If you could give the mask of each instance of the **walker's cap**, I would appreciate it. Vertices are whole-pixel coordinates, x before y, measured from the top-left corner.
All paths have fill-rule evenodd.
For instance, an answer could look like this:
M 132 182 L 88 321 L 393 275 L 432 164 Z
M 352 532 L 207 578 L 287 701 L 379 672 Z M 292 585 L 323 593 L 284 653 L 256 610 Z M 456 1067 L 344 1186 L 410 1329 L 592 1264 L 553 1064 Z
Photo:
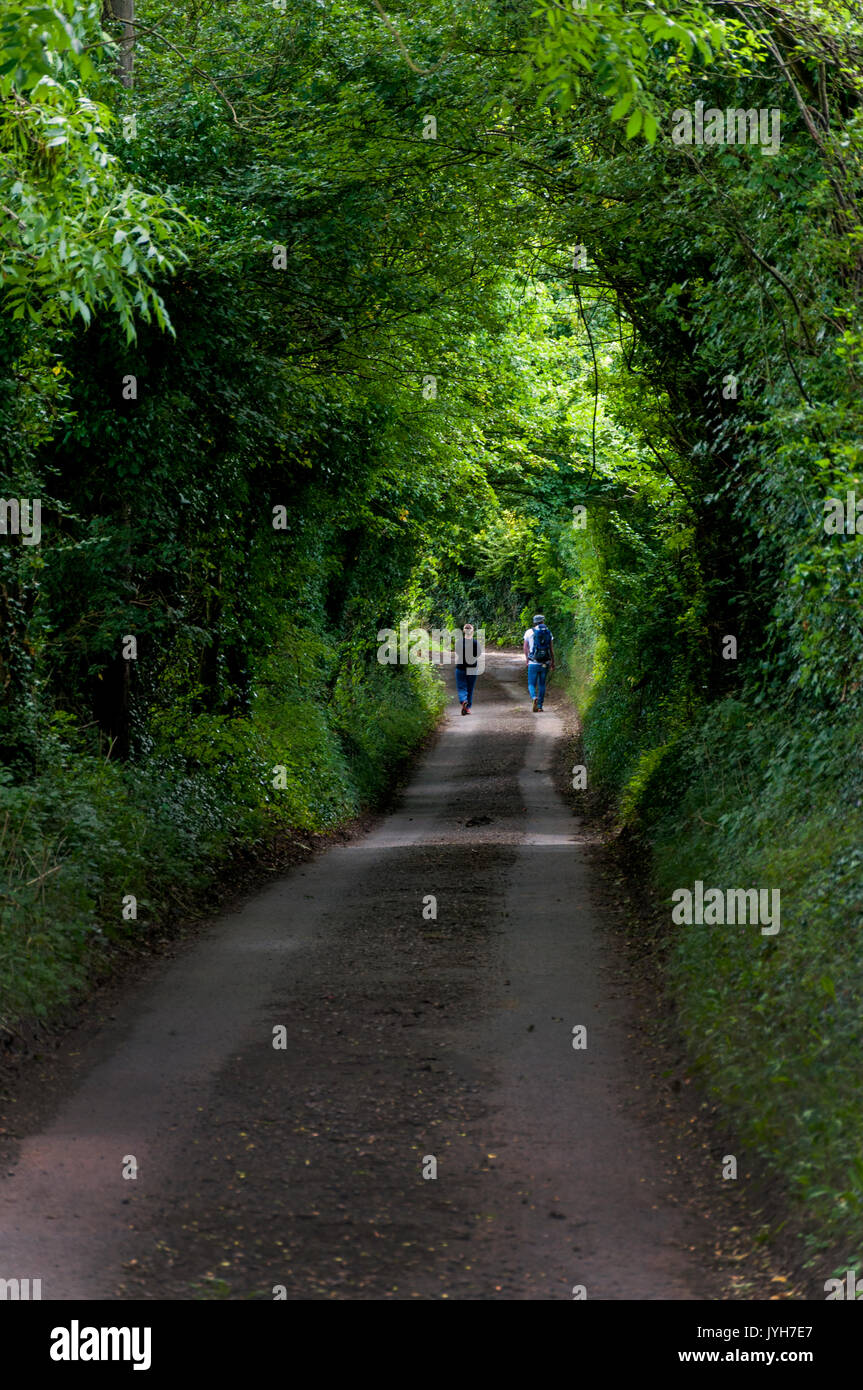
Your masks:
M 540 623 L 545 623 L 545 618 L 543 614 L 535 614 L 532 620 L 533 624 Z

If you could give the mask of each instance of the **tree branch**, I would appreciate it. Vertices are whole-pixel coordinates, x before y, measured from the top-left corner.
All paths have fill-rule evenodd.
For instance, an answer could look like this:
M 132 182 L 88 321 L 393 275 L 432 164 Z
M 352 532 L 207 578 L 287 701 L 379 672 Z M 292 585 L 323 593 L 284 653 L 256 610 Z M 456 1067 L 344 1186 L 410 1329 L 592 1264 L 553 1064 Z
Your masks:
M 222 89 L 210 75 L 196 64 L 178 47 L 154 26 L 145 24 L 137 20 L 124 22 L 135 28 L 140 28 L 155 35 L 187 63 L 196 72 L 212 85 L 230 110 L 235 124 L 242 129 L 248 129 L 239 120 L 234 107 Z
M 424 76 L 434 74 L 442 65 L 451 50 L 446 49 L 439 62 L 429 69 L 422 69 L 413 62 L 399 33 L 388 17 L 379 0 L 373 0 L 374 5 L 395 41 L 406 62 L 414 73 Z

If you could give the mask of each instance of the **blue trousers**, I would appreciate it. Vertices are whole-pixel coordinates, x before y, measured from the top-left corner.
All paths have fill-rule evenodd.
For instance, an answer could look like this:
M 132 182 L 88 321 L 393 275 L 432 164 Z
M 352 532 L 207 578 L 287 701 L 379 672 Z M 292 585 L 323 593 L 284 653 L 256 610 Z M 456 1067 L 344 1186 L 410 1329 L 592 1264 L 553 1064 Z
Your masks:
M 528 688 L 530 696 L 537 699 L 540 709 L 543 705 L 548 672 L 549 668 L 547 664 L 528 661 Z
M 456 666 L 455 671 L 456 685 L 458 698 L 461 703 L 467 701 L 468 707 L 472 706 L 473 691 L 477 678 L 477 673 L 471 673 L 467 668 Z

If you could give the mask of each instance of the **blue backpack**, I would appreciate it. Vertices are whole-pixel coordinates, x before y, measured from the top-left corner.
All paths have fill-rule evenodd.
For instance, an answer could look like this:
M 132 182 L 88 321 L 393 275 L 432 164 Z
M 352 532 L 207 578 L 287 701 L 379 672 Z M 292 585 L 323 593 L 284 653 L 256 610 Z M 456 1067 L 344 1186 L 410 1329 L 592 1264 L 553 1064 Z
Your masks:
M 551 655 L 552 634 L 546 625 L 539 625 L 534 628 L 529 660 L 545 664 L 550 661 Z

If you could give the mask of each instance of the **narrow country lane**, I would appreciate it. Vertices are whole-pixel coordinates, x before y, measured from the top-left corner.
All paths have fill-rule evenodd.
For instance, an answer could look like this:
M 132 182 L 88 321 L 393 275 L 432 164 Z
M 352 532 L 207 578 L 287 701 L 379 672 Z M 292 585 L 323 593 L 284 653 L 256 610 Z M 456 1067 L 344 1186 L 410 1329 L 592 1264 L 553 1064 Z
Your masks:
M 462 719 L 456 706 L 394 809 L 371 834 L 317 856 L 226 917 L 159 967 L 87 1047 L 76 1086 L 44 1129 L 23 1139 L 17 1157 L 3 1166 L 0 1199 L 3 1266 L 22 1277 L 43 1278 L 43 1298 L 272 1298 L 280 1285 L 288 1298 L 570 1299 L 579 1284 L 590 1299 L 687 1299 L 714 1296 L 702 1253 L 709 1234 L 668 1188 L 654 1131 L 643 1117 L 629 1003 L 609 986 L 608 952 L 577 820 L 552 785 L 551 758 L 563 734 L 558 690 L 542 716 L 531 713 L 520 657 L 496 653 L 479 682 L 473 715 Z M 573 1028 L 587 1027 L 587 1049 L 573 1048 Z M 436 899 L 437 919 L 422 916 L 429 895 Z M 122 1177 L 130 1158 L 139 1165 L 135 1180 Z

